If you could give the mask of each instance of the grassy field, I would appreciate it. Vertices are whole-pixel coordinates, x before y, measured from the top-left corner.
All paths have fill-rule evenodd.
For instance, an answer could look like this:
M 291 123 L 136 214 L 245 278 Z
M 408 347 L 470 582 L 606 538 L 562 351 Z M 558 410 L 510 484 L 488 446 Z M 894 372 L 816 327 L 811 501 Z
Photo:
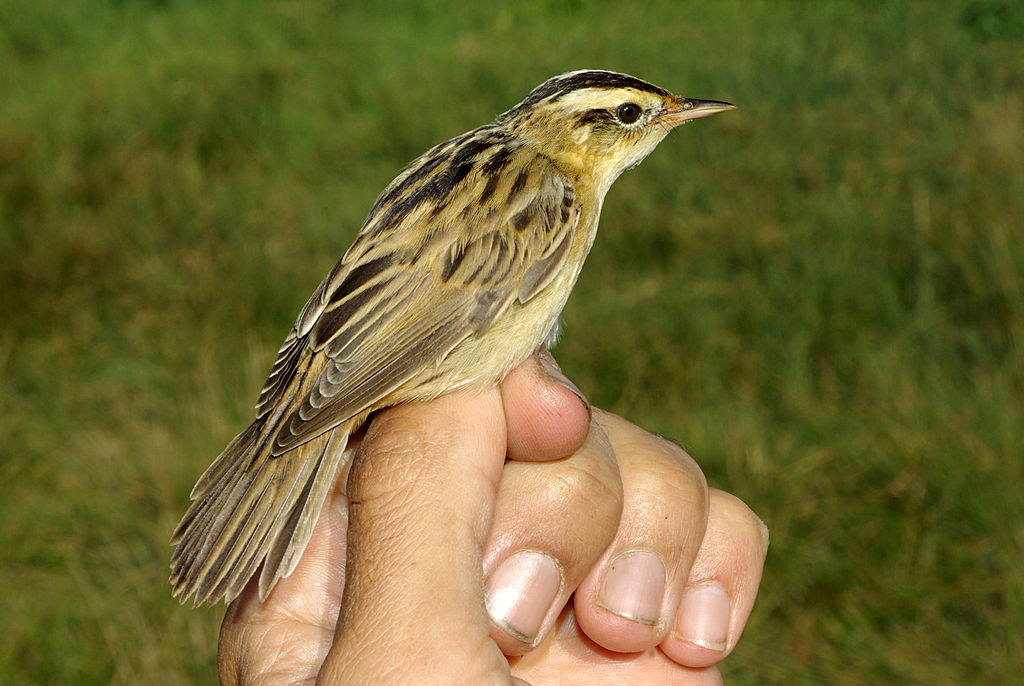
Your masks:
M 306 297 L 350 241 L 378 192 L 404 163 L 431 145 L 490 119 L 550 75 L 580 66 L 626 70 L 687 95 L 735 101 L 741 109 L 676 132 L 641 168 L 621 178 L 607 200 L 599 239 L 566 312 L 567 336 L 555 354 L 593 401 L 687 445 L 714 484 L 742 496 L 773 530 L 763 589 L 745 638 L 723 668 L 729 684 L 1010 684 L 1024 671 L 1024 9 L 1012 0 L 925 2 L 499 3 L 497 9 L 383 1 L 351 9 L 318 2 L 75 2 L 4 0 L 0 12 L 0 682 L 7 684 L 212 684 L 220 610 L 179 608 L 166 586 L 169 536 L 198 473 L 245 422 L 278 345 Z

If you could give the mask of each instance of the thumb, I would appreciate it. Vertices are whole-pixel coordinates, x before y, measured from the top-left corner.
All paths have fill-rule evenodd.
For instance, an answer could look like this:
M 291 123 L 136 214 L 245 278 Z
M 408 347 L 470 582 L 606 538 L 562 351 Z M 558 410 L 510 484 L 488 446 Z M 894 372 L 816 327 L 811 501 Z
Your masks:
M 510 684 L 508 663 L 489 636 L 489 622 L 483 599 L 482 550 L 490 530 L 495 498 L 506 451 L 506 433 L 499 390 L 493 388 L 474 396 L 460 392 L 426 403 L 410 403 L 381 412 L 371 424 L 352 467 L 347 490 L 351 501 L 345 590 L 335 640 L 322 669 L 319 683 Z

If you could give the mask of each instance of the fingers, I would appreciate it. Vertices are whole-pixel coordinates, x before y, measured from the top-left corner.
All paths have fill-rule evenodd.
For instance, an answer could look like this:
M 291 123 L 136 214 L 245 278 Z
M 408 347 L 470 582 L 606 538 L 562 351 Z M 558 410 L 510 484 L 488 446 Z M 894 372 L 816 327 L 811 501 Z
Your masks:
M 573 454 L 583 444 L 589 430 L 590 420 L 590 407 L 582 393 L 561 371 L 551 354 L 542 347 L 537 353 L 511 372 L 501 384 L 502 401 L 508 428 L 507 456 L 513 460 L 541 461 L 558 459 Z
M 456 394 L 427 403 L 403 405 L 380 414 L 370 426 L 347 482 L 350 501 L 347 578 L 335 639 L 320 676 L 324 683 L 387 683 L 388 675 L 417 674 L 417 683 L 453 683 L 455 674 L 469 683 L 508 683 L 508 664 L 488 636 L 489 625 L 484 607 L 480 559 L 490 526 L 493 504 L 505 456 L 505 432 L 500 396 L 495 388 L 475 396 Z
M 576 619 L 583 633 L 600 645 L 616 652 L 639 652 L 659 644 L 666 655 L 680 665 L 697 669 L 714 665 L 731 652 L 740 637 L 756 597 L 768 545 L 767 531 L 763 524 L 741 500 L 719 490 L 708 490 L 699 467 L 677 446 L 652 435 L 618 417 L 594 409 L 595 419 L 603 426 L 614 449 L 623 482 L 624 502 L 621 520 L 615 539 L 578 589 L 575 600 Z
M 493 625 L 492 637 L 506 655 L 521 655 L 542 640 L 584 576 L 612 540 L 617 529 L 622 505 L 622 486 L 611 449 L 602 431 L 595 427 L 580 450 L 566 459 L 547 463 L 508 462 L 503 473 L 491 535 L 484 557 L 488 609 Z
M 695 669 L 679 665 L 658 649 L 626 654 L 611 651 L 598 646 L 581 634 L 574 620 L 573 611 L 570 605 L 561 615 L 551 636 L 533 651 L 515 661 L 512 672 L 537 684 L 558 684 L 566 686 L 590 686 L 594 684 L 655 684 L 667 686 L 722 686 L 721 675 L 715 666 Z
M 763 524 L 740 501 L 716 490 L 709 493 L 700 468 L 678 447 L 600 410 L 593 410 L 595 422 L 584 446 L 567 459 L 544 463 L 509 462 L 503 476 L 493 531 L 484 557 L 493 638 L 507 655 L 520 655 L 541 643 L 550 632 L 556 613 L 587 569 L 592 568 L 575 595 L 581 629 L 601 646 L 619 652 L 641 651 L 663 642 L 678 664 L 699 668 L 716 663 L 732 650 L 748 617 L 758 588 L 766 547 Z M 551 459 L 572 445 L 585 407 L 555 367 L 532 359 L 513 372 L 501 387 L 509 434 L 509 454 L 518 445 L 516 459 Z M 515 438 L 523 433 L 531 437 L 533 444 Z M 529 412 L 530 407 L 546 404 L 542 411 Z M 568 418 L 568 425 L 551 418 Z
M 717 683 L 715 664 L 734 648 L 753 605 L 767 546 L 767 533 L 758 519 L 737 498 L 706 488 L 700 470 L 681 449 L 597 409 L 588 433 L 589 408 L 555 368 L 533 358 L 512 373 L 501 388 L 476 396 L 458 395 L 390 410 L 377 417 L 352 472 L 350 578 L 336 627 L 343 581 L 347 500 L 339 493 L 329 502 L 299 566 L 261 606 L 248 591 L 230 608 L 221 636 L 221 672 L 223 683 L 258 680 L 311 681 L 322 663 L 325 683 L 342 675 L 349 681 L 381 683 L 380 674 L 417 674 L 417 683 L 451 683 L 456 675 L 483 683 L 508 683 L 508 666 L 494 642 L 512 656 L 535 648 L 520 666 L 542 659 L 579 676 L 625 667 L 621 653 L 633 651 L 626 674 L 674 673 L 665 683 Z M 572 610 L 558 614 L 577 585 L 575 621 Z M 594 683 L 589 677 L 559 683 Z M 335 629 L 339 635 L 324 663 Z M 660 656 L 656 664 L 636 656 Z M 500 469 L 506 452 L 513 459 Z M 644 650 L 660 643 L 661 651 Z
M 612 450 L 602 430 L 590 422 L 590 408 L 576 387 L 564 377 L 549 353 L 543 349 L 508 375 L 500 387 L 508 431 L 508 462 L 502 475 L 492 532 L 484 554 L 487 605 L 492 622 L 492 637 L 506 655 L 521 655 L 543 639 L 582 578 L 611 541 L 617 528 L 622 504 L 622 487 Z
M 710 493 L 710 504 L 707 531 L 689 575 L 671 633 L 660 648 L 677 663 L 693 667 L 702 667 L 717 663 L 731 652 L 739 639 L 754 604 L 768 547 L 768 530 L 758 517 L 741 501 L 733 495 L 713 489 Z
M 691 566 L 701 545 L 708 513 L 708 491 L 702 472 L 688 455 L 677 446 L 650 434 L 618 417 L 595 409 L 594 416 L 607 434 L 615 453 L 623 482 L 624 502 L 621 520 L 613 542 L 578 589 L 575 600 L 576 617 L 580 627 L 590 638 L 603 647 L 620 652 L 639 652 L 650 648 L 663 641 L 672 626 Z

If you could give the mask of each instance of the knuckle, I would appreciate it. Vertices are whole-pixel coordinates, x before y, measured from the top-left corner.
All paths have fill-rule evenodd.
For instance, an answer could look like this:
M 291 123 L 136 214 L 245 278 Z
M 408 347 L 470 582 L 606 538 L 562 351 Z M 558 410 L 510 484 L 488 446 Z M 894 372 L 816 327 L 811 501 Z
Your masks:
M 695 461 L 679 446 L 663 438 L 652 436 L 649 446 L 641 451 L 633 477 L 636 481 L 638 489 L 648 497 L 663 503 L 666 508 L 675 511 L 682 507 L 706 513 L 709 505 L 707 484 L 705 476 Z
M 610 520 L 617 520 L 622 510 L 624 498 L 622 482 L 616 470 L 599 461 L 581 459 L 577 455 L 543 470 L 544 477 L 540 479 L 530 479 L 530 486 L 520 492 L 516 500 L 536 512 L 548 512 L 545 517 L 557 521 L 570 517 L 573 521 L 604 522 Z
M 603 461 L 574 461 L 570 460 L 558 480 L 562 497 L 593 504 L 595 507 L 617 513 L 621 510 L 624 497 L 622 482 L 617 470 L 611 469 L 609 464 Z
M 601 411 L 598 420 L 608 435 L 620 465 L 627 465 L 632 477 L 648 488 L 657 491 L 663 488 L 706 500 L 707 484 L 703 473 L 696 461 L 681 447 L 668 439 L 647 432 L 614 415 Z
M 383 413 L 374 420 L 354 459 L 348 485 L 348 494 L 353 501 L 386 500 L 397 499 L 408 495 L 410 483 L 431 480 L 432 465 L 444 451 L 446 443 L 444 436 L 437 433 L 443 429 L 435 428 L 428 432 L 420 423 L 394 413 Z
M 769 529 L 760 517 L 743 501 L 733 494 L 713 488 L 710 493 L 710 525 L 717 529 L 728 529 L 732 536 L 754 546 L 764 554 L 767 552 L 770 540 Z

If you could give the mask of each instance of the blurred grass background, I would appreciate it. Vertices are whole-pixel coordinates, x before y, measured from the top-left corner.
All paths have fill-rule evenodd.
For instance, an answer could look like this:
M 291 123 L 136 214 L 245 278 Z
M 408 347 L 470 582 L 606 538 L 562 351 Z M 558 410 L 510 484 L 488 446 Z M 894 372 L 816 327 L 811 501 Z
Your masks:
M 0 683 L 212 684 L 220 610 L 179 608 L 166 586 L 169 536 L 196 476 L 250 417 L 258 389 L 300 305 L 349 243 L 380 189 L 404 163 L 435 143 L 489 120 L 554 73 L 588 66 L 627 71 L 689 96 L 733 100 L 741 109 L 675 132 L 641 168 L 624 176 L 608 195 L 599 240 L 566 312 L 567 336 L 556 352 L 566 371 L 596 402 L 687 445 L 715 485 L 740 495 L 771 526 L 772 545 L 760 598 L 743 641 L 723 667 L 728 684 L 1000 684 L 1016 682 L 1024 667 L 1024 8 L 1011 0 L 927 2 L 533 2 L 483 4 L 276 2 L 1 1 L 0 21 Z

